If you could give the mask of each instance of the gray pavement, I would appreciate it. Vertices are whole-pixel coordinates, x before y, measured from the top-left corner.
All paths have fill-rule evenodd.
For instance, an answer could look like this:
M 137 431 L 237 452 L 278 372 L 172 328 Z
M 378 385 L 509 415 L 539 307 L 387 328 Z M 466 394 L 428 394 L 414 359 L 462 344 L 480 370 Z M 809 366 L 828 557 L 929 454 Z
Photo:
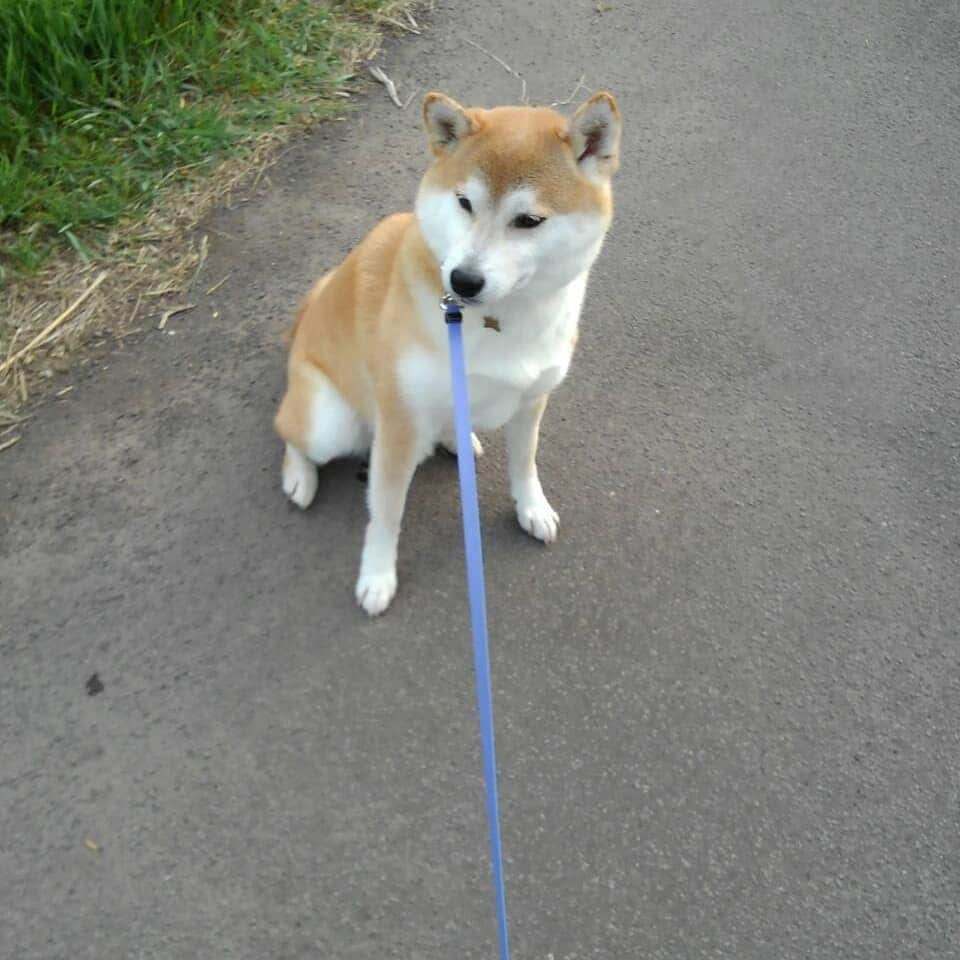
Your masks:
M 546 491 L 562 516 L 561 542 L 545 550 L 518 531 L 510 509 L 500 439 L 489 439 L 481 470 L 510 905 L 516 958 L 928 960 L 960 956 L 960 510 L 960 280 L 960 14 L 955 3 L 834 2 L 490 3 L 438 0 L 428 35 L 391 44 L 380 61 L 405 93 L 437 88 L 482 106 L 517 99 L 518 81 L 462 38 L 468 36 L 525 75 L 534 101 L 564 100 L 580 76 L 619 95 L 626 123 L 616 223 L 593 280 L 572 376 L 548 409 L 540 460 Z M 303 515 L 283 502 L 271 416 L 283 382 L 281 333 L 304 286 L 385 214 L 410 204 L 425 157 L 417 107 L 400 112 L 375 87 L 353 119 L 332 123 L 292 149 L 255 193 L 211 217 L 208 280 L 231 279 L 194 311 L 97 358 L 69 400 L 40 408 L 23 442 L 0 458 L 0 957 L 21 960 L 144 958 L 492 958 L 494 943 L 454 464 L 431 460 L 414 481 L 402 546 L 400 595 L 385 618 L 367 622 L 351 599 L 365 515 L 357 463 L 326 469 L 316 505 Z

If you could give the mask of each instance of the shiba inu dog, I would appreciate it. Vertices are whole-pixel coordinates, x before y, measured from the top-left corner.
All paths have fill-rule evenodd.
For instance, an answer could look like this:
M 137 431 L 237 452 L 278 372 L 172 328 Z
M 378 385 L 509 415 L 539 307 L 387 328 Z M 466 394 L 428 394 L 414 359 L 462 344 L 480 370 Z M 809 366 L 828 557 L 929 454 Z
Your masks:
M 450 374 L 441 296 L 448 293 L 463 303 L 463 329 L 473 427 L 481 432 L 505 427 L 510 486 L 521 528 L 547 544 L 556 538 L 559 518 L 543 493 L 536 465 L 539 426 L 551 391 L 564 379 L 571 361 L 589 271 L 600 249 L 612 217 L 611 179 L 618 166 L 621 123 L 616 101 L 609 93 L 594 94 L 569 120 L 547 108 L 466 109 L 442 93 L 429 93 L 422 109 L 434 160 L 420 183 L 414 213 L 399 213 L 380 222 L 339 266 L 322 277 L 306 295 L 295 322 L 289 356 L 287 389 L 274 423 L 286 446 L 282 469 L 283 492 L 300 508 L 308 508 L 317 491 L 317 467 L 335 458 L 370 452 L 369 515 L 356 590 L 357 601 L 370 616 L 382 613 L 395 596 L 397 549 L 406 496 L 417 465 L 442 444 L 455 453 Z

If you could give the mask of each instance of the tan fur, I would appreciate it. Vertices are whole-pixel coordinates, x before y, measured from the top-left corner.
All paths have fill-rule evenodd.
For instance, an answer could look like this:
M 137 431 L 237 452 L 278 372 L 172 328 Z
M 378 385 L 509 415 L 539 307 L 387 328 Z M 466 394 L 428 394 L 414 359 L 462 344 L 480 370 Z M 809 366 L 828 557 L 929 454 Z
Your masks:
M 470 171 L 481 169 L 495 200 L 518 185 L 518 170 L 536 183 L 544 207 L 537 212 L 542 216 L 595 208 L 612 214 L 612 202 L 608 186 L 594 183 L 578 175 L 566 118 L 548 108 L 501 107 L 491 110 L 465 110 L 471 124 L 471 135 L 455 153 L 441 152 L 427 176 L 427 182 L 441 187 L 454 188 L 463 182 Z
M 394 407 L 396 399 L 395 364 L 397 354 L 413 341 L 431 346 L 418 328 L 406 281 L 409 275 L 433 286 L 440 297 L 439 269 L 422 238 L 412 212 L 388 216 L 349 254 L 342 264 L 315 284 L 301 306 L 293 331 L 288 367 L 288 390 L 276 419 L 276 429 L 283 439 L 303 447 L 305 420 L 311 394 L 309 368 L 322 372 L 371 425 L 381 399 Z

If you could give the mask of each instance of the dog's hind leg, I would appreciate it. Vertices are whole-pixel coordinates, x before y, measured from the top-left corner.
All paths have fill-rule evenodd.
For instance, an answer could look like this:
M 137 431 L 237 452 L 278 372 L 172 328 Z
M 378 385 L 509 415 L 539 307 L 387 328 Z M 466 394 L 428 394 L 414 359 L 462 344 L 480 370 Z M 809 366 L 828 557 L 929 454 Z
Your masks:
M 337 458 L 362 453 L 369 447 L 369 431 L 360 417 L 326 376 L 318 369 L 302 364 L 291 365 L 287 390 L 275 419 L 275 428 L 286 444 L 282 473 L 282 486 L 285 494 L 299 507 L 306 509 L 314 499 L 317 488 L 317 467 Z
M 302 509 L 306 509 L 312 502 L 315 496 L 318 484 L 318 475 L 317 466 L 304 455 L 299 448 L 288 442 L 285 448 L 282 467 L 282 489 L 291 501 Z

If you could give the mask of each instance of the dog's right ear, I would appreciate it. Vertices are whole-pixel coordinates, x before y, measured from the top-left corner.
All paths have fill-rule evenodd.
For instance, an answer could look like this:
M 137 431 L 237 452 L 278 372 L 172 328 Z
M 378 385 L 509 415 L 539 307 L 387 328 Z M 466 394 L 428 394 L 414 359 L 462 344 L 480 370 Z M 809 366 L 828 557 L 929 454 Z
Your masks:
M 462 106 L 442 93 L 432 92 L 426 95 L 423 106 L 424 121 L 433 154 L 439 156 L 452 149 L 465 137 L 474 131 L 474 124 Z

